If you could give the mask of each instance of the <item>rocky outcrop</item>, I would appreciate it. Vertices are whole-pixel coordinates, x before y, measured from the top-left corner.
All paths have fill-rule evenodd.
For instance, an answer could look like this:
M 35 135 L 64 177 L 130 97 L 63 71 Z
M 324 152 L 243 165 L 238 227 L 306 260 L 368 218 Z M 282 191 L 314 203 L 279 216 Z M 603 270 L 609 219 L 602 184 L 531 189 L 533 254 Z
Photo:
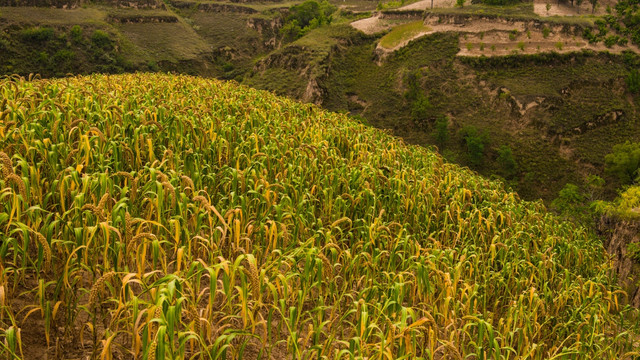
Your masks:
M 617 276 L 619 284 L 628 296 L 628 303 L 635 307 L 640 307 L 640 263 L 629 257 L 628 250 L 628 245 L 632 243 L 636 243 L 640 242 L 640 221 L 624 220 L 610 216 L 603 216 L 598 223 L 598 230 L 604 239 L 604 246 L 608 254 L 613 257 L 613 268 Z

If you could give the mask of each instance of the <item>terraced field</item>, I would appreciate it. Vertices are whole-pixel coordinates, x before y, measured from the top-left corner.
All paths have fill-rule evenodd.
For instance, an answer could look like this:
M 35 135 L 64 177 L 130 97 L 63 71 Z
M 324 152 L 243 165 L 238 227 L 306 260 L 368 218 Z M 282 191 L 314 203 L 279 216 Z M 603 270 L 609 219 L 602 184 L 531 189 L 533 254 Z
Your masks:
M 0 79 L 0 156 L 2 173 L 0 203 L 0 353 L 7 358 L 35 359 L 40 357 L 126 359 L 193 358 L 197 359 L 376 358 L 610 359 L 637 356 L 637 312 L 625 306 L 625 296 L 610 277 L 610 264 L 598 239 L 575 225 L 558 221 L 539 204 L 520 201 L 517 196 L 463 168 L 446 163 L 432 151 L 411 145 L 340 115 L 230 83 L 185 76 L 137 74 L 28 81 L 15 78 Z

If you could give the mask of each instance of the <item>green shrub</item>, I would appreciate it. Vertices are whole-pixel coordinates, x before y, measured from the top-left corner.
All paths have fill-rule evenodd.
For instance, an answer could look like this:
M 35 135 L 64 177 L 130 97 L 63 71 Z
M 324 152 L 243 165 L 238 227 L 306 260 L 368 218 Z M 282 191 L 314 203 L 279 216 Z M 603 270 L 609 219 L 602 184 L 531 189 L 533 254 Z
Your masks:
M 421 120 L 425 119 L 428 115 L 430 110 L 432 109 L 432 105 L 427 97 L 423 94 L 419 94 L 416 99 L 412 104 L 411 113 L 412 117 L 416 120 Z
M 628 257 L 636 262 L 640 262 L 640 245 L 639 241 L 634 243 L 629 243 L 627 246 L 627 255 Z
M 67 63 L 72 62 L 75 58 L 75 54 L 73 51 L 65 49 L 61 49 L 56 52 L 52 58 L 52 59 L 56 64 L 63 63 Z
M 638 170 L 640 166 L 640 143 L 632 143 L 628 141 L 623 144 L 618 144 L 613 147 L 613 152 L 605 156 L 605 171 L 610 174 L 617 176 L 622 183 L 627 184 L 631 184 L 635 179 L 638 174 Z
M 20 32 L 21 36 L 24 41 L 41 43 L 54 39 L 54 30 L 49 27 L 34 27 L 25 29 Z
M 543 37 L 546 38 L 550 35 L 550 28 L 549 28 L 545 26 L 542 30 Z
M 552 205 L 555 210 L 562 214 L 573 216 L 581 214 L 576 214 L 579 210 L 584 204 L 585 198 L 582 192 L 578 186 L 574 184 L 568 183 L 560 190 L 558 197 L 552 201 Z
M 628 75 L 626 79 L 626 81 L 628 88 L 630 92 L 636 94 L 640 92 L 640 71 L 637 69 L 632 69 Z
M 106 50 L 110 50 L 113 46 L 113 42 L 108 33 L 105 32 L 100 30 L 95 30 L 92 35 L 91 37 L 91 41 L 93 45 L 100 49 Z
M 75 25 L 70 29 L 70 33 L 71 39 L 75 42 L 81 42 L 82 40 L 82 36 L 83 30 L 79 25 Z
M 620 37 L 616 35 L 612 35 L 605 38 L 604 41 L 605 46 L 609 48 L 618 43 L 619 38 Z
M 44 51 L 40 51 L 39 53 L 38 51 L 37 61 L 39 64 L 43 66 L 47 66 L 49 62 L 49 55 L 48 53 Z
M 510 177 L 514 175 L 516 170 L 517 164 L 513 156 L 512 149 L 507 145 L 502 145 L 497 151 L 498 153 L 497 162 L 502 169 L 503 173 L 504 173 L 505 177 Z
M 448 139 L 449 135 L 448 130 L 449 121 L 448 120 L 445 116 L 439 116 L 436 121 L 435 124 L 435 135 L 437 143 L 441 146 L 445 144 Z
M 234 66 L 233 64 L 229 62 L 225 62 L 222 66 L 222 70 L 225 72 L 229 72 L 234 70 Z
M 157 63 L 158 62 L 152 61 L 151 60 L 147 62 L 147 66 L 150 71 L 154 72 L 158 72 L 160 69 Z
M 485 148 L 488 142 L 488 137 L 486 133 L 479 131 L 476 127 L 472 126 L 465 126 L 460 130 L 460 134 L 466 146 L 470 162 L 474 165 L 480 165 L 483 160 L 485 152 Z
M 288 22 L 284 24 L 282 28 L 280 29 L 280 33 L 285 41 L 292 41 L 301 37 L 302 29 L 299 25 L 297 20 L 293 20 Z

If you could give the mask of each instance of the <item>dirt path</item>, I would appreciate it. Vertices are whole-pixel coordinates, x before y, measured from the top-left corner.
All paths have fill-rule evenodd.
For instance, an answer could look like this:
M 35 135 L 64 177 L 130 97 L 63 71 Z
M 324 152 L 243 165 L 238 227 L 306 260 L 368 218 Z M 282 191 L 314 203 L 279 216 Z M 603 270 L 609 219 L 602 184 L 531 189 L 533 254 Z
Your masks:
M 387 20 L 381 19 L 378 14 L 374 16 L 369 18 L 359 20 L 351 23 L 351 26 L 358 30 L 370 35 L 378 33 L 389 29 L 394 26 Z

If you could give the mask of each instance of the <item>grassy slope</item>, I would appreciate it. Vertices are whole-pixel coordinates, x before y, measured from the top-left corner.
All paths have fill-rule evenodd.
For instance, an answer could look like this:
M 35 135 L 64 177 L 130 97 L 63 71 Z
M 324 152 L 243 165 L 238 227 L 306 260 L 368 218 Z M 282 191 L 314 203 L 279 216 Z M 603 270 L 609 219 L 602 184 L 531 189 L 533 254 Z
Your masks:
M 429 31 L 429 27 L 424 25 L 422 20 L 420 20 L 397 26 L 381 38 L 379 44 L 387 49 L 391 49 L 414 37 L 422 32 Z
M 212 74 L 204 64 L 211 51 L 210 46 L 187 24 L 181 19 L 173 23 L 121 23 L 110 21 L 109 16 L 129 16 L 148 17 L 161 16 L 174 17 L 173 11 L 155 10 L 118 9 L 103 6 L 91 5 L 86 7 L 71 10 L 40 8 L 0 8 L 0 51 L 0 72 L 6 74 L 16 73 L 20 74 L 39 73 L 43 76 L 63 76 L 68 73 L 81 74 L 96 72 L 117 72 L 152 69 L 177 70 L 190 73 L 197 72 L 203 75 Z M 25 30 L 34 28 L 50 28 L 55 32 L 52 36 L 40 41 L 24 37 Z M 96 29 L 109 34 L 111 44 L 106 47 L 97 46 L 91 38 Z M 81 27 L 83 33 L 80 39 L 73 38 L 70 31 L 75 24 Z
M 390 129 L 410 142 L 423 145 L 438 144 L 442 153 L 450 160 L 471 166 L 487 175 L 503 172 L 495 149 L 507 144 L 513 149 L 518 166 L 517 174 L 507 181 L 526 198 L 553 199 L 566 182 L 581 184 L 588 173 L 602 175 L 604 155 L 616 144 L 629 139 L 639 141 L 640 135 L 637 125 L 636 104 L 626 93 L 624 79 L 629 70 L 621 56 L 585 55 L 552 58 L 538 63 L 535 59 L 514 57 L 492 60 L 472 59 L 463 63 L 455 58 L 458 48 L 457 34 L 442 34 L 419 39 L 377 64 L 371 61 L 375 46 L 372 42 L 349 47 L 332 57 L 331 71 L 323 85 L 327 90 L 324 106 L 335 111 L 347 111 L 361 115 L 375 126 Z M 406 74 L 418 71 L 422 90 L 433 105 L 422 120 L 411 115 L 411 103 L 402 96 L 407 91 Z M 489 135 L 483 163 L 475 166 L 468 157 L 465 143 L 457 132 L 467 126 L 474 126 Z M 444 114 L 450 118 L 449 139 L 443 144 L 437 143 L 433 124 L 437 116 Z M 526 106 L 535 101 L 545 100 L 522 117 L 510 98 Z M 602 120 L 614 111 L 622 111 L 625 115 L 616 121 Z M 509 96 L 497 96 L 495 90 L 508 90 Z M 616 95 L 603 97 L 603 91 Z M 611 180 L 611 191 L 616 182 Z
M 61 340 L 62 357 L 86 355 L 94 351 L 141 356 L 151 351 L 170 357 L 186 357 L 202 351 L 225 352 L 228 358 L 327 356 L 333 359 L 348 355 L 369 357 L 382 352 L 393 358 L 453 356 L 502 357 L 508 354 L 538 359 L 578 354 L 580 358 L 615 358 L 632 349 L 631 322 L 621 323 L 619 302 L 623 300 L 609 277 L 609 266 L 599 240 L 572 224 L 559 222 L 538 203 L 527 203 L 467 170 L 443 162 L 441 156 L 421 147 L 409 146 L 395 138 L 342 116 L 231 83 L 182 76 L 142 75 L 100 76 L 33 82 L 0 80 L 4 126 L 0 135 L 2 170 L 0 209 L 2 275 L 0 281 L 3 294 L 0 340 L 16 340 L 11 329 L 20 328 L 25 358 L 42 351 L 44 336 Z M 96 337 L 73 338 L 87 322 L 97 330 Z M 58 302 L 62 310 L 54 320 L 47 315 Z M 40 310 L 24 320 L 22 309 L 31 308 Z M 633 311 L 624 308 L 623 315 L 635 316 Z
M 286 95 L 301 98 L 305 92 L 309 79 L 316 79 L 324 77 L 328 72 L 332 56 L 339 47 L 343 48 L 355 42 L 360 42 L 363 38 L 360 34 L 346 23 L 337 21 L 337 24 L 330 26 L 324 26 L 313 30 L 304 36 L 270 53 L 258 62 L 258 67 L 266 67 L 250 73 L 244 78 L 243 83 L 256 88 L 271 90 L 280 95 Z

